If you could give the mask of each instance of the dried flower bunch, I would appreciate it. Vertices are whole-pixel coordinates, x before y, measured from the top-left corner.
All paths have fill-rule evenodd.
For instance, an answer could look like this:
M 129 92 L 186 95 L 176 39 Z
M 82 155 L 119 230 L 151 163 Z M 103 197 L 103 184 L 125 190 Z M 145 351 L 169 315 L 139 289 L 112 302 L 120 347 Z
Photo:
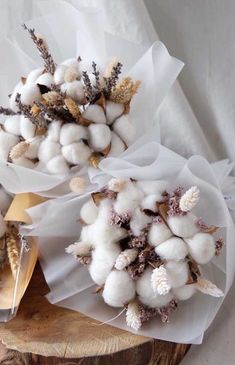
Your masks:
M 80 213 L 80 219 L 83 224 L 79 240 L 66 249 L 67 253 L 71 254 L 81 262 L 87 264 L 92 279 L 100 288 L 96 291 L 101 293 L 105 302 L 112 307 L 126 307 L 126 324 L 137 331 L 143 323 L 158 315 L 163 322 L 168 322 L 170 314 L 177 309 L 178 301 L 190 299 L 197 291 L 216 297 L 223 296 L 223 292 L 203 276 L 203 265 L 209 263 L 215 255 L 219 255 L 223 246 L 223 239 L 216 240 L 213 236 L 217 228 L 209 227 L 194 215 L 192 211 L 199 201 L 200 195 L 199 190 L 195 185 L 185 192 L 180 187 L 170 193 L 168 181 L 139 181 L 128 179 L 119 179 L 115 178 L 101 191 L 92 194 L 91 198 L 82 207 Z
M 129 77 L 119 80 L 122 65 L 117 59 L 112 59 L 103 71 L 93 62 L 90 66 L 80 58 L 74 59 L 67 59 L 63 63 L 56 65 L 49 51 L 47 43 L 41 35 L 35 33 L 35 29 L 30 29 L 24 26 L 35 44 L 44 63 L 43 67 L 31 71 L 27 77 L 22 77 L 10 97 L 10 108 L 0 107 L 0 114 L 7 116 L 0 130 L 0 159 L 6 161 L 29 168 L 52 174 L 67 174 L 73 166 L 92 165 L 96 167 L 102 157 L 117 155 L 124 151 L 133 140 L 135 133 L 135 127 L 129 115 L 131 99 L 138 90 L 140 82 L 135 82 Z

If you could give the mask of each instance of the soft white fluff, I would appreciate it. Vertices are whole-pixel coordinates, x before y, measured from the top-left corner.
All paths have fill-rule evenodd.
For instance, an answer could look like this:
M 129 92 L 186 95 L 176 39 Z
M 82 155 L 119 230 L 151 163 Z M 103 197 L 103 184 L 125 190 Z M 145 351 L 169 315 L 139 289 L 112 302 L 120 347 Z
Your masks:
M 68 68 L 73 67 L 71 68 L 76 69 L 77 73 L 79 78 L 81 78 L 81 61 L 75 58 L 71 58 L 69 59 L 68 59 L 62 62 L 62 65 L 65 65 L 67 69 Z
M 80 81 L 75 80 L 75 81 L 67 83 L 62 84 L 61 87 L 61 91 L 65 93 L 66 93 L 66 95 L 79 102 L 80 103 L 82 103 L 84 101 L 85 95 L 84 88 L 82 82 Z
M 116 120 L 113 124 L 113 129 L 126 144 L 127 145 L 129 146 L 134 140 L 136 134 L 136 130 L 135 125 L 132 120 L 131 120 L 129 115 L 122 115 L 121 117 Z
M 35 166 L 35 164 L 29 159 L 23 156 L 20 157 L 16 159 L 13 159 L 12 161 L 15 165 L 19 165 L 27 168 L 33 169 Z
M 62 153 L 64 157 L 68 163 L 76 165 L 77 164 L 84 164 L 89 158 L 91 154 L 91 150 L 90 149 L 87 145 L 82 142 L 76 142 L 69 145 L 62 147 Z
M 6 230 L 6 221 L 5 223 L 4 218 L 0 212 L 0 237 L 1 237 L 5 234 Z
M 87 187 L 87 182 L 85 178 L 77 176 L 74 176 L 70 181 L 69 186 L 72 192 L 74 192 L 78 194 L 84 193 Z
M 49 73 L 45 73 L 40 76 L 39 77 L 36 81 L 36 84 L 38 84 L 46 86 L 49 88 L 54 84 L 54 80 L 53 76 Z
M 157 202 L 161 202 L 162 200 L 162 193 L 167 190 L 169 186 L 168 182 L 163 180 L 155 181 L 148 180 L 145 180 L 141 181 L 137 181 L 137 186 L 143 191 L 146 196 L 154 194 L 156 196 L 156 200 Z
M 185 258 L 188 253 L 187 247 L 184 241 L 180 238 L 175 237 L 171 237 L 166 241 L 162 243 L 155 248 L 155 251 L 162 259 L 167 260 L 180 260 Z
M 76 79 L 80 79 L 80 72 L 77 68 L 73 66 L 69 66 L 66 70 L 64 76 L 64 81 L 67 82 L 72 82 L 76 80 Z
M 69 173 L 69 167 L 66 161 L 62 155 L 57 155 L 48 161 L 46 166 L 47 166 L 48 171 L 53 174 L 64 174 L 62 175 Z
M 195 217 L 195 216 L 190 213 L 186 214 L 188 215 L 182 216 L 173 216 L 168 218 L 167 222 L 172 232 L 177 236 L 184 238 L 191 237 L 199 231 L 199 229 L 196 224 Z
M 88 126 L 89 134 L 89 145 L 96 151 L 101 152 L 107 147 L 108 147 L 111 141 L 111 133 L 110 129 L 107 125 L 103 124 L 92 124 Z
M 196 292 L 196 288 L 194 284 L 189 284 L 191 285 L 185 285 L 181 287 L 172 289 L 172 291 L 176 298 L 180 300 L 187 300 L 192 297 L 195 293 Z
M 86 128 L 80 125 L 67 123 L 62 126 L 60 134 L 60 142 L 63 146 L 72 144 L 73 142 L 77 142 L 81 140 L 82 139 L 87 139 L 88 137 L 88 133 Z
M 196 262 L 200 264 L 205 264 L 207 263 L 214 257 L 215 253 L 215 242 L 213 236 L 207 233 L 203 233 L 202 232 L 195 234 L 192 238 L 186 239 L 189 251 L 191 255 Z
M 38 68 L 34 70 L 29 73 L 26 80 L 26 84 L 35 84 L 37 79 L 38 79 L 40 75 L 42 75 L 44 69 L 42 68 Z
M 29 144 L 29 146 L 27 150 L 24 155 L 25 155 L 25 157 L 32 159 L 34 159 L 38 157 L 38 153 L 39 147 L 42 141 L 42 138 L 44 138 L 39 136 L 32 139 L 27 140 L 27 141 Z
M 141 203 L 142 210 L 143 209 L 147 209 L 152 211 L 156 213 L 158 210 L 157 204 L 158 196 L 159 195 L 153 194 L 146 196 Z
M 64 78 L 65 72 L 67 68 L 65 65 L 61 64 L 57 66 L 54 74 L 54 81 L 56 85 L 61 84 L 64 82 Z
M 94 203 L 92 199 L 89 199 L 82 207 L 80 211 L 80 217 L 85 224 L 90 224 L 94 223 L 98 215 L 98 209 L 96 205 Z
M 90 266 L 89 267 L 89 272 L 93 281 L 97 284 L 99 285 L 103 285 L 104 284 L 114 265 L 117 258 L 121 251 L 119 245 L 117 244 L 112 244 L 109 248 L 105 247 L 97 247 L 92 253 L 92 261 Z
M 102 107 L 98 105 L 94 104 L 95 105 L 89 105 L 85 111 L 83 112 L 82 117 L 86 119 L 95 123 L 104 124 L 106 123 L 106 119 L 104 111 Z
M 112 131 L 111 134 L 111 146 L 110 150 L 108 154 L 108 157 L 118 156 L 119 155 L 123 152 L 125 151 L 126 147 L 124 143 L 118 135 Z
M 109 275 L 105 283 L 103 294 L 104 301 L 109 305 L 113 307 L 122 307 L 129 302 L 135 297 L 135 284 L 129 275 L 126 271 L 121 271 L 113 270 Z
M 12 198 L 6 191 L 3 187 L 0 187 L 0 210 L 3 214 L 4 215 L 5 215 L 12 201 Z
M 26 140 L 30 138 L 34 137 L 36 129 L 36 126 L 27 118 L 23 116 L 21 116 L 20 123 L 20 128 L 21 136 Z
M 164 222 L 163 220 L 162 222 L 158 223 L 153 223 L 148 233 L 148 241 L 151 246 L 157 246 L 163 242 L 167 240 L 171 237 L 172 237 L 172 233 Z
M 111 124 L 119 117 L 123 114 L 124 109 L 124 105 L 119 103 L 114 103 L 116 102 L 110 101 L 109 100 L 106 102 L 106 106 L 105 108 L 106 112 L 107 124 Z
M 173 288 L 177 288 L 182 286 L 185 285 L 188 280 L 188 265 L 186 262 L 182 261 L 168 261 L 165 265 L 165 267 L 167 271 L 168 279 L 171 287 Z
M 51 140 L 53 142 L 59 142 L 60 138 L 61 126 L 61 121 L 54 121 L 50 123 L 49 126 L 47 133 L 48 140 Z M 64 126 L 67 125 L 66 123 Z
M 21 96 L 21 100 L 22 104 L 28 105 L 32 105 L 35 102 L 39 102 L 41 98 L 41 95 L 40 90 L 38 86 L 34 84 L 25 84 L 20 91 Z
M 138 280 L 137 279 L 136 286 L 136 290 L 139 297 L 139 300 L 144 304 L 152 308 L 158 307 L 162 307 L 166 305 L 170 302 L 173 297 L 172 293 L 170 292 L 165 295 L 161 295 L 154 292 L 151 283 L 151 278 L 153 270 L 153 269 L 149 267 L 144 272 Z
M 66 253 L 71 254 L 75 257 L 80 256 L 84 256 L 89 255 L 91 250 L 91 246 L 86 242 L 76 242 L 70 245 L 65 249 Z
M 46 139 L 42 141 L 39 147 L 38 152 L 38 156 L 39 160 L 45 163 L 46 163 L 54 157 L 60 154 L 61 152 L 61 147 L 59 143 L 53 142 L 46 138 Z
M 130 223 L 130 227 L 132 231 L 135 236 L 139 236 L 144 228 L 152 221 L 152 218 L 148 216 L 144 213 L 141 211 L 139 207 L 137 207 L 134 211 L 132 215 Z
M 124 189 L 125 186 L 127 182 L 127 180 L 122 178 L 113 178 L 108 182 L 108 186 L 109 190 L 111 190 L 115 192 L 119 192 Z
M 142 200 L 143 198 L 143 194 L 141 190 L 133 183 L 131 182 L 127 182 L 124 188 L 121 192 L 118 193 L 117 198 L 114 204 L 114 210 L 119 214 L 128 213 L 132 213 L 138 206 Z
M 5 132 L 0 128 L 0 160 L 2 160 L 6 161 L 8 158 L 9 153 L 10 151 L 19 141 L 18 137 L 9 133 Z
M 18 115 L 14 115 L 16 116 L 11 116 L 6 119 L 4 124 L 4 128 L 6 132 L 8 132 L 12 134 L 18 135 L 22 134 L 20 132 L 20 123 L 21 117 Z
M 138 255 L 138 250 L 134 248 L 130 249 L 127 249 L 121 252 L 118 257 L 115 264 L 115 268 L 118 270 L 122 270 L 126 267 L 136 259 Z

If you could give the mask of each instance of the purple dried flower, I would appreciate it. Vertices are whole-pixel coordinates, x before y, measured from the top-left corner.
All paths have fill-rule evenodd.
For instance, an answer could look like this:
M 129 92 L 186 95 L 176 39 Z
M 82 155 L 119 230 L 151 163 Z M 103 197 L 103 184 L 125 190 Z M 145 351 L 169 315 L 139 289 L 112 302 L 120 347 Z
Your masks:
M 178 302 L 174 299 L 172 299 L 167 306 L 160 308 L 157 309 L 157 311 L 160 316 L 163 323 L 169 323 L 169 319 L 172 312 L 176 311 L 176 310 L 178 307 Z
M 220 255 L 224 245 L 224 239 L 222 238 L 218 238 L 220 239 L 216 240 L 216 244 L 215 246 L 216 248 L 215 255 L 218 256 Z
M 130 220 L 130 215 L 128 213 L 124 213 L 120 215 L 113 210 L 112 210 L 110 215 L 109 222 L 110 225 L 115 225 L 124 228 L 128 228 L 128 227 Z

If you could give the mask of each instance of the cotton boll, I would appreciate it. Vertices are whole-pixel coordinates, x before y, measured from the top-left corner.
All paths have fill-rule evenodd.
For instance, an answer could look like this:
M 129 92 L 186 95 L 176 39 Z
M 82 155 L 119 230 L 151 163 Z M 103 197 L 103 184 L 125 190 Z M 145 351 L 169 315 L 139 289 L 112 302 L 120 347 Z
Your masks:
M 132 215 L 130 223 L 130 228 L 135 236 L 139 236 L 140 235 L 142 230 L 152 221 L 151 217 L 148 216 L 140 210 L 139 206 L 138 208 L 135 209 Z
M 121 153 L 125 151 L 126 147 L 124 143 L 121 139 L 116 133 L 112 132 L 111 133 L 111 147 L 109 152 L 107 156 L 110 157 L 117 156 L 121 154 Z
M 54 84 L 54 80 L 53 76 L 49 73 L 45 73 L 40 76 L 39 77 L 36 81 L 36 84 L 38 84 L 46 86 L 49 88 Z
M 94 223 L 98 215 L 98 209 L 96 205 L 94 203 L 92 199 L 89 199 L 82 207 L 80 211 L 80 217 L 85 223 L 86 224 L 90 224 Z
M 64 82 L 64 78 L 65 72 L 67 68 L 65 65 L 61 64 L 62 65 L 58 65 L 55 70 L 54 77 L 54 81 L 56 85 L 61 84 Z
M 39 147 L 38 152 L 38 159 L 43 162 L 46 163 L 54 157 L 60 154 L 61 152 L 61 147 L 59 143 L 53 142 L 46 138 L 46 139 L 42 141 Z
M 27 168 L 33 169 L 35 168 L 35 164 L 29 159 L 23 156 L 20 157 L 16 159 L 13 159 L 12 161 L 15 165 L 19 165 L 24 167 Z
M 141 203 L 142 210 L 143 209 L 149 210 L 155 213 L 158 212 L 157 202 L 158 200 L 158 195 L 154 194 L 153 194 L 145 197 Z
M 94 104 L 95 105 L 89 105 L 85 111 L 83 112 L 82 117 L 92 122 L 100 124 L 104 124 L 106 123 L 106 119 L 104 111 L 102 107 L 98 105 Z
M 15 135 L 20 135 L 20 123 L 21 117 L 18 115 L 8 117 L 5 121 L 4 126 L 5 131 Z
M 195 217 L 195 216 L 190 213 L 186 214 L 188 215 L 180 216 L 173 216 L 168 218 L 167 222 L 171 230 L 175 235 L 180 237 L 185 238 L 191 237 L 199 231 L 199 229 L 196 224 Z
M 153 223 L 148 233 L 148 243 L 152 246 L 157 246 L 167 240 L 171 237 L 172 237 L 172 233 L 162 219 L 159 221 L 161 222 Z
M 134 124 L 131 120 L 129 116 L 130 115 L 123 115 L 115 121 L 113 125 L 113 129 L 126 144 L 127 145 L 129 146 L 134 140 L 136 133 L 136 129 Z
M 46 166 L 49 172 L 53 174 L 59 174 L 64 175 L 69 173 L 69 167 L 66 161 L 62 155 L 57 155 L 48 161 Z
M 151 283 L 151 278 L 153 270 L 153 269 L 149 267 L 144 272 L 138 280 L 137 279 L 136 286 L 136 290 L 139 297 L 140 302 L 152 308 L 161 307 L 165 306 L 166 305 L 170 302 L 173 297 L 172 293 L 170 292 L 165 295 L 160 295 L 154 292 Z
M 43 68 L 40 68 L 36 69 L 30 72 L 27 77 L 26 82 L 27 86 L 29 84 L 35 84 L 37 79 L 38 79 L 40 75 L 41 76 L 43 72 Z
M 119 214 L 128 213 L 132 213 L 137 207 L 143 199 L 144 196 L 140 189 L 139 190 L 135 184 L 131 182 L 127 182 L 127 183 L 122 191 L 118 193 L 117 198 L 114 204 L 114 210 Z
M 92 124 L 88 126 L 89 134 L 89 144 L 91 148 L 98 152 L 102 152 L 109 145 L 111 141 L 111 132 L 108 126 L 103 124 Z
M 3 187 L 0 187 L 0 210 L 5 216 L 5 214 L 7 211 L 12 201 L 12 198 L 6 191 Z
M 76 142 L 69 145 L 62 147 L 62 153 L 67 162 L 74 165 L 79 164 L 83 164 L 87 162 L 91 154 L 91 150 L 90 149 L 87 145 L 82 142 Z
M 116 245 L 112 245 L 110 248 L 102 247 L 97 247 L 92 253 L 92 260 L 91 264 L 89 268 L 89 272 L 93 281 L 97 284 L 99 285 L 103 285 L 104 284 L 114 265 L 121 251 L 119 245 L 115 244 Z
M 62 62 L 62 65 L 68 66 L 65 68 L 72 67 L 73 67 L 77 69 L 80 68 L 80 61 L 78 59 L 74 58 L 69 58 L 71 59 L 68 59 Z
M 6 221 L 5 223 L 4 218 L 0 212 L 0 237 L 3 237 L 6 231 Z
M 11 109 L 16 112 L 19 110 L 18 107 L 17 102 L 16 104 L 16 99 L 17 93 L 21 93 L 21 91 L 23 87 L 24 86 L 22 82 L 18 83 L 14 89 L 13 93 L 11 94 L 9 102 L 10 106 Z
M 188 273 L 189 275 L 188 269 L 188 265 L 186 262 L 182 261 L 168 261 L 165 265 L 165 266 L 167 273 L 169 283 L 172 288 L 177 288 L 182 286 L 185 285 L 188 280 Z
M 31 138 L 34 137 L 36 130 L 36 126 L 27 118 L 23 116 L 21 116 L 20 123 L 20 130 L 22 137 L 26 140 Z
M 214 257 L 215 253 L 215 242 L 213 236 L 207 233 L 197 233 L 191 238 L 189 238 L 185 240 L 187 243 L 190 254 L 197 263 L 201 264 L 205 264 L 207 263 Z
M 21 100 L 22 104 L 27 105 L 31 105 L 35 102 L 39 102 L 41 99 L 41 94 L 38 85 L 30 84 L 28 84 L 23 86 L 20 92 L 21 96 Z
M 135 297 L 135 284 L 129 275 L 126 271 L 121 271 L 113 270 L 109 275 L 105 283 L 103 294 L 104 301 L 109 305 L 113 307 L 122 307 L 129 302 Z
M 187 247 L 185 243 L 181 238 L 173 237 L 162 243 L 155 248 L 155 251 L 162 259 L 167 260 L 180 260 L 185 258 L 188 253 Z
M 141 181 L 137 181 L 137 186 L 143 191 L 146 196 L 154 194 L 156 196 L 156 200 L 157 202 L 161 202 L 163 198 L 162 197 L 162 193 L 167 190 L 169 186 L 168 182 L 163 180 L 155 181 L 148 180 L 145 180 Z
M 30 139 L 26 141 L 29 143 L 29 146 L 27 150 L 24 155 L 26 157 L 30 159 L 34 159 L 38 158 L 38 153 L 39 147 L 42 141 L 42 137 L 36 137 L 31 140 Z
M 107 124 L 111 124 L 119 117 L 123 114 L 124 110 L 124 105 L 119 103 L 114 103 L 116 102 L 110 101 L 109 100 L 106 102 L 106 106 L 105 108 L 106 112 Z
M 178 288 L 174 288 L 172 291 L 175 297 L 179 300 L 187 300 L 191 298 L 195 293 L 196 292 L 196 288 L 194 284 L 189 284 L 191 285 L 185 285 L 181 287 Z
M 67 123 L 62 126 L 60 134 L 60 142 L 63 146 L 68 145 L 72 144 L 71 143 L 80 141 L 82 139 L 87 139 L 88 137 L 88 133 L 86 128 L 80 125 Z
M 75 257 L 79 256 L 83 256 L 90 255 L 91 247 L 88 243 L 84 242 L 75 242 L 75 243 L 70 245 L 65 249 L 66 253 L 71 254 Z
M 7 161 L 10 150 L 19 142 L 19 138 L 17 136 L 4 132 L 0 127 L 0 160 Z
M 55 142 L 59 142 L 61 129 L 61 124 L 63 124 L 59 121 L 54 121 L 50 123 L 47 133 L 47 136 L 48 140 Z
M 78 102 L 81 103 L 83 103 L 84 102 L 85 94 L 84 88 L 82 82 L 80 81 L 75 80 L 75 81 L 67 83 L 62 84 L 61 87 L 61 91 L 65 93 L 66 93 L 66 95 Z

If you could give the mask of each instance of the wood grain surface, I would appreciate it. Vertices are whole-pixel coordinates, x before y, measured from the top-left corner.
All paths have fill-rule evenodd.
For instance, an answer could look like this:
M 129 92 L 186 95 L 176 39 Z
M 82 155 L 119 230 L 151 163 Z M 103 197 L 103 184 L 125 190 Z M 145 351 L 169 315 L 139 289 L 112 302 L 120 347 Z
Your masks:
M 135 335 L 108 325 L 97 326 L 95 321 L 79 313 L 51 305 L 44 297 L 48 290 L 41 271 L 37 264 L 32 280 L 20 307 L 17 317 L 10 322 L 0 325 L 0 338 L 9 350 L 0 346 L 0 365 L 32 365 L 36 364 L 43 365 L 73 365 L 77 364 L 88 365 L 178 365 L 188 350 L 190 346 L 150 339 L 145 337 Z

